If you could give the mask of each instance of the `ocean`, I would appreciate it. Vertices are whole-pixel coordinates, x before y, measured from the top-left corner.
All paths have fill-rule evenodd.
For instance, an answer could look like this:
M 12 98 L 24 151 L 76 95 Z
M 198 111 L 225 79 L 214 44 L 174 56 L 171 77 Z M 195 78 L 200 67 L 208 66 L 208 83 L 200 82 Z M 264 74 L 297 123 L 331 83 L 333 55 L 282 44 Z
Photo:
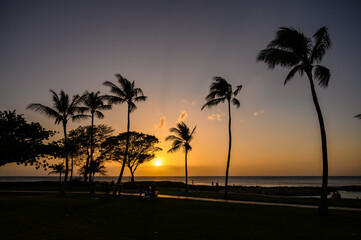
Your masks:
M 318 176 L 230 176 L 228 181 L 230 186 L 232 185 L 239 186 L 260 186 L 264 187 L 281 186 L 303 186 L 314 187 L 321 186 L 322 181 L 322 177 Z M 329 177 L 329 187 L 350 186 L 361 186 L 361 176 L 333 176 Z M 27 181 L 25 182 L 46 181 L 59 181 L 59 177 L 53 176 L 9 176 L 0 176 L 0 182 L 20 182 Z M 225 180 L 225 176 L 188 176 L 188 184 L 205 185 L 219 184 L 220 186 L 224 186 Z M 135 176 L 135 181 L 162 181 L 185 182 L 185 177 L 181 176 L 155 176 L 139 177 Z M 95 181 L 116 181 L 118 177 L 116 176 L 96 176 Z M 130 176 L 124 176 L 122 180 L 124 182 L 130 181 Z M 78 179 L 82 177 L 74 177 Z

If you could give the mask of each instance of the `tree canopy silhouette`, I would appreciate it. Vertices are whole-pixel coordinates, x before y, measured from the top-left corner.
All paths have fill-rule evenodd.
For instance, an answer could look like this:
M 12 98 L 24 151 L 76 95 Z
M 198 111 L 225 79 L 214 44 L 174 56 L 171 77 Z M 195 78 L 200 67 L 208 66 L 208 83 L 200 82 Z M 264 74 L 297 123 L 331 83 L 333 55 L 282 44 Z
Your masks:
M 228 195 L 228 178 L 230 162 L 231 150 L 232 141 L 231 126 L 231 103 L 238 108 L 240 107 L 240 102 L 236 97 L 242 88 L 242 85 L 236 86 L 236 88 L 233 92 L 232 86 L 226 80 L 218 76 L 213 77 L 213 81 L 210 86 L 209 94 L 207 95 L 205 99 L 207 102 L 201 107 L 202 111 L 206 107 L 210 108 L 226 101 L 228 105 L 228 115 L 229 125 L 228 123 L 229 131 L 229 143 L 227 163 L 225 182 L 225 197 L 229 196 Z
M 321 136 L 323 165 L 322 189 L 321 199 L 319 207 L 319 211 L 322 213 L 327 213 L 327 196 L 328 192 L 327 188 L 328 182 L 328 160 L 326 134 L 323 117 L 314 86 L 314 80 L 318 81 L 319 86 L 325 88 L 328 86 L 330 75 L 329 69 L 323 66 L 319 65 L 327 50 L 330 49 L 332 44 L 329 36 L 327 27 L 322 27 L 313 35 L 312 39 L 306 36 L 293 28 L 287 27 L 282 27 L 277 31 L 275 39 L 270 42 L 264 50 L 261 50 L 257 57 L 257 61 L 261 61 L 266 63 L 270 69 L 274 69 L 277 64 L 288 69 L 291 69 L 285 79 L 284 84 L 293 78 L 296 73 L 299 73 L 302 77 L 304 73 L 308 78 L 314 104 L 317 114 L 319 122 Z
M 23 116 L 18 114 L 14 111 L 0 111 L 0 166 L 10 163 L 14 163 L 28 165 L 26 164 L 34 165 L 37 169 L 41 167 L 47 168 L 47 162 L 44 160 L 40 161 L 40 158 L 50 153 L 51 149 L 44 141 L 49 140 L 49 138 L 55 134 L 55 132 L 46 130 L 38 123 L 27 123 Z
M 131 181 L 134 182 L 134 176 L 135 172 L 140 165 L 151 160 L 156 157 L 156 152 L 163 150 L 155 145 L 159 143 L 159 140 L 155 136 L 143 133 L 132 131 L 130 131 L 129 134 L 130 135 L 129 140 L 128 152 L 127 156 L 126 165 L 129 169 L 131 174 Z M 125 150 L 127 142 L 128 134 L 126 133 L 121 133 L 117 136 L 110 137 L 102 143 L 102 147 L 100 159 L 104 160 L 108 160 L 124 163 L 125 155 Z
M 192 150 L 192 148 L 189 143 L 193 140 L 196 128 L 196 126 L 194 127 L 192 131 L 190 131 L 189 127 L 183 122 L 179 122 L 181 123 L 178 123 L 176 128 L 170 128 L 169 131 L 175 135 L 170 135 L 166 137 L 165 141 L 172 141 L 172 148 L 168 150 L 168 153 L 172 153 L 182 148 L 184 148 L 183 149 L 185 153 L 185 171 L 186 189 L 186 193 L 188 193 L 188 179 L 187 160 L 188 152 Z

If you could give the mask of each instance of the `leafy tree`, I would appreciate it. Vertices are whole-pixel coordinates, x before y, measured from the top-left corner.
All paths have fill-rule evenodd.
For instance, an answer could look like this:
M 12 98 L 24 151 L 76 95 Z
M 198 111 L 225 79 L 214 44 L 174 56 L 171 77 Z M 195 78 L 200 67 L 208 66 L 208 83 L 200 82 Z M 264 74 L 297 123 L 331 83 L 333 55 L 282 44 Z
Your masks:
M 127 138 L 124 159 L 120 173 L 120 174 L 114 189 L 113 196 L 115 196 L 119 189 L 126 162 L 127 162 L 128 153 L 130 136 L 129 131 L 130 133 L 130 114 L 137 109 L 135 103 L 141 102 L 146 100 L 147 98 L 143 93 L 142 89 L 135 87 L 135 81 L 131 82 L 119 74 L 116 74 L 120 87 L 111 82 L 107 81 L 102 84 L 109 87 L 110 87 L 110 92 L 115 95 L 107 95 L 106 98 L 110 104 L 118 104 L 127 103 Z
M 68 150 L 67 131 L 67 124 L 70 119 L 74 121 L 83 119 L 89 117 L 81 113 L 86 109 L 81 108 L 80 105 L 82 101 L 82 97 L 78 95 L 73 96 L 71 101 L 69 97 L 62 89 L 59 95 L 51 89 L 50 91 L 52 94 L 53 108 L 44 105 L 39 103 L 33 103 L 27 106 L 27 109 L 29 109 L 42 113 L 46 116 L 50 118 L 55 119 L 55 124 L 62 124 L 64 133 L 65 162 L 65 166 L 66 170 L 64 180 L 64 185 L 62 191 L 63 194 L 65 194 L 68 177 L 69 167 L 69 161 L 68 156 L 69 148 Z
M 277 31 L 275 39 L 270 42 L 264 50 L 261 50 L 257 57 L 257 61 L 261 61 L 266 63 L 270 69 L 274 69 L 276 65 L 289 69 L 291 69 L 286 78 L 284 84 L 293 78 L 296 73 L 299 73 L 302 77 L 304 73 L 308 78 L 311 90 L 313 102 L 316 110 L 319 122 L 321 136 L 322 148 L 323 175 L 322 180 L 322 191 L 319 209 L 320 213 L 326 213 L 328 209 L 327 204 L 327 198 L 328 192 L 327 188 L 328 182 L 328 160 L 326 134 L 323 117 L 314 85 L 314 79 L 317 80 L 320 87 L 326 88 L 328 85 L 330 77 L 330 73 L 329 69 L 323 66 L 319 65 L 327 50 L 330 49 L 332 44 L 329 36 L 327 27 L 322 27 L 313 35 L 312 39 L 306 36 L 302 33 L 290 27 L 282 27 Z
M 112 105 L 104 104 L 104 96 L 100 96 L 100 91 L 94 92 L 90 92 L 86 91 L 83 96 L 84 96 L 84 103 L 86 110 L 86 111 L 90 112 L 91 119 L 90 138 L 90 165 L 94 164 L 93 163 L 94 143 L 93 135 L 94 127 L 94 117 L 100 118 L 101 119 L 105 117 L 101 111 L 111 109 Z M 91 174 L 88 176 L 90 176 L 89 180 L 91 185 L 91 194 L 95 194 L 92 185 L 92 181 Z M 84 175 L 87 175 L 87 168 L 85 168 L 84 171 Z
M 85 170 L 81 172 L 84 176 L 84 182 L 87 182 L 89 175 L 93 175 L 90 170 L 90 157 L 91 153 L 90 146 L 91 126 L 79 126 L 78 128 L 74 129 L 69 132 L 69 139 L 73 139 L 74 142 L 76 142 L 78 150 L 74 156 L 75 158 L 76 165 L 79 165 L 78 162 L 85 162 L 82 167 Z M 98 156 L 100 148 L 101 143 L 107 139 L 111 135 L 114 130 L 109 126 L 102 124 L 93 126 L 93 155 Z
M 235 98 L 238 94 L 242 87 L 242 85 L 236 86 L 236 88 L 233 92 L 232 85 L 227 82 L 226 80 L 221 77 L 215 76 L 211 85 L 210 84 L 210 89 L 209 93 L 205 98 L 207 102 L 202 107 L 202 111 L 206 107 L 210 108 L 226 101 L 228 105 L 228 118 L 229 122 L 228 126 L 229 134 L 229 142 L 228 153 L 226 173 L 225 182 L 225 197 L 229 196 L 228 195 L 228 177 L 230 161 L 231 149 L 232 142 L 231 127 L 231 103 L 238 108 L 240 107 L 240 103 L 238 99 Z
M 61 177 L 63 173 L 65 174 L 66 172 L 65 167 L 63 163 L 59 163 L 61 164 L 55 164 L 49 167 L 50 168 L 54 170 L 50 172 L 49 171 L 48 175 L 53 174 L 59 174 L 59 182 L 61 182 Z
M 0 111 L 0 166 L 10 163 L 14 163 L 28 165 L 26 164 L 34 165 L 37 169 L 41 167 L 45 168 L 48 166 L 46 160 L 40 161 L 40 157 L 43 157 L 49 153 L 51 149 L 48 145 L 43 143 L 56 133 L 55 132 L 46 130 L 38 123 L 27 123 L 23 116 L 18 114 L 14 111 Z
M 125 157 L 125 150 L 127 143 L 128 133 L 122 133 L 117 136 L 109 137 L 102 145 L 101 155 L 100 158 L 106 160 L 116 161 L 126 165 L 129 169 L 131 174 L 131 179 L 134 183 L 134 174 L 138 167 L 145 162 L 152 160 L 155 156 L 155 152 L 163 150 L 161 148 L 154 146 L 160 142 L 155 136 L 133 131 L 129 132 L 129 133 L 129 142 L 127 158 L 126 162 L 124 161 Z
M 172 148 L 167 152 L 170 153 L 174 152 L 182 148 L 184 148 L 183 149 L 185 153 L 185 169 L 186 189 L 186 193 L 188 193 L 188 179 L 187 162 L 187 158 L 188 152 L 192 150 L 192 148 L 190 145 L 190 143 L 193 139 L 195 132 L 196 126 L 194 127 L 192 131 L 190 131 L 189 127 L 183 122 L 179 122 L 181 123 L 178 123 L 176 128 L 170 128 L 169 132 L 175 133 L 175 135 L 171 135 L 167 136 L 165 140 L 168 141 L 173 141 L 172 144 Z

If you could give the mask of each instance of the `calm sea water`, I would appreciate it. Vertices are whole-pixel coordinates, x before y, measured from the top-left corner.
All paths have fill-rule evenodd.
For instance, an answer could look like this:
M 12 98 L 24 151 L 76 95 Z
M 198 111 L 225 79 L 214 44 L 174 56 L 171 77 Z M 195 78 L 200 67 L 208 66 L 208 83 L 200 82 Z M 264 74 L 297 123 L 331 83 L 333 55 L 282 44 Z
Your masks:
M 244 186 L 261 186 L 265 187 L 280 186 L 310 186 L 312 187 L 321 186 L 322 178 L 315 176 L 309 177 L 311 176 L 304 177 L 300 176 L 294 177 L 288 177 L 284 176 L 280 177 L 274 176 L 267 177 L 251 176 L 231 176 L 229 179 L 229 185 Z M 206 185 L 210 185 L 218 183 L 220 186 L 224 186 L 225 180 L 224 176 L 191 176 L 187 179 L 189 184 Z M 329 177 L 329 186 L 347 186 L 356 185 L 361 186 L 361 176 L 338 176 L 336 177 Z M 20 182 L 25 181 L 29 182 L 42 181 L 59 181 L 59 178 L 55 176 L 33 177 L 4 177 L 0 176 L 0 182 Z M 135 177 L 135 181 L 163 181 L 184 182 L 186 178 L 182 177 L 162 176 L 156 176 L 152 177 Z M 101 176 L 94 179 L 97 181 L 116 181 L 118 176 Z M 130 181 L 130 177 L 124 176 L 122 181 Z

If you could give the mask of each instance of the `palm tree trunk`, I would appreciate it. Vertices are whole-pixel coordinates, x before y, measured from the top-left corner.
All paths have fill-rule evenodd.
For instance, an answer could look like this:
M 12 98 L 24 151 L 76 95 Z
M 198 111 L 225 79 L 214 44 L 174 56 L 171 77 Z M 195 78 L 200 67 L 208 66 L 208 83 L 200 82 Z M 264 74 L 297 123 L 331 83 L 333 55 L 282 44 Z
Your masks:
M 119 177 L 115 186 L 114 191 L 112 195 L 115 196 L 116 196 L 116 194 L 119 190 L 120 185 L 124 170 L 127 160 L 128 150 L 129 146 L 130 134 L 129 132 L 130 128 L 130 105 L 128 104 L 127 127 L 127 134 L 126 147 L 123 161 L 122 166 Z
M 67 137 L 66 125 L 66 123 L 67 125 L 66 120 L 63 122 L 64 138 L 65 156 L 65 160 L 66 167 L 65 171 L 64 182 L 61 194 L 64 195 L 66 194 L 67 183 L 68 175 L 69 166 L 68 151 Z
M 319 122 L 321 135 L 322 149 L 323 169 L 322 184 L 321 201 L 320 199 L 319 212 L 322 213 L 327 213 L 328 209 L 327 203 L 328 187 L 328 159 L 327 148 L 326 133 L 325 129 L 324 122 L 320 106 L 319 105 L 318 100 L 314 86 L 312 74 L 309 70 L 307 73 L 309 79 L 312 95 L 313 100 L 317 114 Z
M 61 182 L 61 173 L 60 171 L 59 182 L 60 184 Z
M 93 159 L 94 145 L 93 140 L 94 142 L 93 135 L 94 118 L 94 111 L 92 111 L 91 116 L 91 125 L 90 142 L 90 166 L 93 166 Z M 93 173 L 93 177 L 89 179 L 90 183 L 90 193 L 92 196 L 95 192 L 94 191 L 93 183 L 94 175 Z
M 227 166 L 226 170 L 225 185 L 225 193 L 224 197 L 228 197 L 228 181 L 229 167 L 230 163 L 231 147 L 232 142 L 231 129 L 231 115 L 230 100 L 228 100 L 228 104 L 229 120 L 229 144 L 228 153 Z
M 186 149 L 185 152 L 185 178 L 186 186 L 185 193 L 188 193 L 188 179 L 187 164 L 187 159 L 188 149 Z

